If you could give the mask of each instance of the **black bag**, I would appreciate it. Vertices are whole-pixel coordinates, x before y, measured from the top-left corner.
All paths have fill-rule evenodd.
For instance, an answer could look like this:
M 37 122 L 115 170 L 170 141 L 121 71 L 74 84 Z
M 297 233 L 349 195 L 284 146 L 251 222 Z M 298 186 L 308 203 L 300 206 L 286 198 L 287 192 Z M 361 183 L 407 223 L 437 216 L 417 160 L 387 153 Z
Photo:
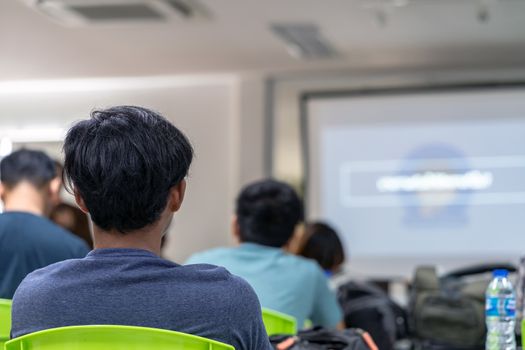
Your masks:
M 275 349 L 282 350 L 371 350 L 379 350 L 367 333 L 358 329 L 348 329 L 341 331 L 327 329 L 318 327 L 308 330 L 299 331 L 297 335 L 292 337 L 288 335 L 275 335 L 270 337 L 270 341 Z
M 338 288 L 338 299 L 343 311 L 345 324 L 349 327 L 353 327 L 362 329 L 369 333 L 376 343 L 379 349 L 384 350 L 390 350 L 394 348 L 394 344 L 396 340 L 405 338 L 408 334 L 407 314 L 404 309 L 398 305 L 382 290 L 371 283 L 350 281 Z
M 492 278 L 490 272 L 496 269 L 503 268 L 514 272 L 516 267 L 506 264 L 498 264 L 496 265 L 482 265 L 454 271 L 438 279 L 435 267 L 420 267 L 416 269 L 412 289 L 410 304 L 410 321 L 415 336 L 422 348 L 435 349 L 443 348 L 452 349 L 484 349 L 484 345 L 486 333 L 485 318 L 485 291 Z

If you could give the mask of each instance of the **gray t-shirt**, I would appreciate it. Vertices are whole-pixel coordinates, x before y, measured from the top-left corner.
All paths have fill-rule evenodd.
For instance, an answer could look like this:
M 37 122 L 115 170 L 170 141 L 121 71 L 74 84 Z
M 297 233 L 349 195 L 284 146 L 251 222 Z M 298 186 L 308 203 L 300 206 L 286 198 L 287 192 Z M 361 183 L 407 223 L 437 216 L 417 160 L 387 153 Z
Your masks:
M 182 266 L 160 258 L 149 251 L 132 249 L 99 249 L 91 252 L 84 258 L 60 262 L 35 271 L 27 276 L 20 285 L 13 298 L 12 321 L 12 338 L 41 330 L 64 326 L 98 324 L 112 324 L 151 327 L 178 331 L 217 340 L 232 345 L 238 350 L 257 350 L 272 349 L 262 322 L 260 304 L 252 288 L 242 279 L 231 274 L 224 268 L 205 264 Z

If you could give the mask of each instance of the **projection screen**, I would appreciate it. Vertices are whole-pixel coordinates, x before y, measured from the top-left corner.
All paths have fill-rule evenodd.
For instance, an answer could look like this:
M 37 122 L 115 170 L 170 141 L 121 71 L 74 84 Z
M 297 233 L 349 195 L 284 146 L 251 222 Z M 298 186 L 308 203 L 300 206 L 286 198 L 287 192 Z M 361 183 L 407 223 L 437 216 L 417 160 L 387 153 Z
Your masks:
M 306 184 L 307 212 L 309 219 L 325 219 L 336 228 L 344 241 L 351 269 L 363 275 L 379 277 L 409 276 L 417 264 L 436 264 L 446 269 L 478 263 L 517 261 L 525 252 L 525 85 L 501 87 L 459 87 L 424 89 L 409 89 L 329 94 L 310 94 L 305 96 L 302 103 L 303 131 L 306 166 Z

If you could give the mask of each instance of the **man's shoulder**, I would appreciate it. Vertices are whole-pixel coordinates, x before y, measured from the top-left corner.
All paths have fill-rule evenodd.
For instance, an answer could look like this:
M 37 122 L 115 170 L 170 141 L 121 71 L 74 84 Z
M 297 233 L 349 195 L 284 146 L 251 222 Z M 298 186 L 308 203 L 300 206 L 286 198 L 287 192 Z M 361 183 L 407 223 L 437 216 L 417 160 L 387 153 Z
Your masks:
M 251 301 L 254 299 L 255 293 L 252 287 L 244 279 L 229 272 L 226 268 L 206 263 L 196 263 L 182 266 L 186 271 L 186 273 L 192 276 L 191 280 L 197 285 L 203 284 L 207 282 L 213 282 L 213 284 L 209 285 L 207 292 L 211 292 L 215 294 L 222 294 L 223 298 L 239 301 L 243 300 L 247 298 Z
M 45 219 L 41 217 L 34 214 L 20 211 L 15 211 L 11 212 L 5 212 L 0 214 L 0 230 L 3 232 L 11 232 L 15 230 L 20 234 L 32 234 L 35 227 L 41 228 L 42 226 L 46 227 L 47 223 Z
M 30 252 L 36 249 L 40 251 L 51 252 L 53 256 L 63 256 L 64 259 L 84 256 L 89 250 L 85 242 L 71 233 L 46 218 L 29 213 L 21 212 L 7 212 L 0 214 L 0 236 L 3 236 L 18 247 L 17 249 Z M 16 244 L 16 242 L 23 242 L 23 244 Z
M 54 283 L 53 278 L 56 276 L 60 276 L 62 273 L 72 271 L 70 272 L 74 272 L 84 258 L 74 258 L 60 261 L 52 263 L 44 267 L 35 270 L 28 274 L 24 280 L 31 281 L 38 281 Z
M 251 314 L 249 315 L 257 314 L 260 310 L 260 305 L 259 300 L 254 290 L 250 284 L 241 277 L 232 274 L 222 267 L 217 268 L 225 272 L 223 283 L 216 283 L 207 290 L 206 293 L 212 293 L 215 297 L 220 296 L 220 298 L 225 304 L 229 304 L 231 309 L 232 308 L 243 310 L 246 315 Z M 243 319 L 241 316 L 236 318 Z
M 3 231 L 9 230 L 15 227 L 18 234 L 30 235 L 32 238 L 32 242 L 47 241 L 51 240 L 58 245 L 63 244 L 71 244 L 82 245 L 83 241 L 79 238 L 75 236 L 70 232 L 59 226 L 47 218 L 30 213 L 22 212 L 7 212 L 0 214 L 0 222 Z
M 211 264 L 207 263 L 191 263 L 182 266 L 188 276 L 192 276 L 191 280 L 195 280 L 196 283 L 209 281 L 214 280 L 226 283 L 230 286 L 237 286 L 242 287 L 246 282 L 242 279 L 232 274 L 224 267 Z
M 30 299 L 28 300 L 38 299 L 38 294 L 45 295 L 51 290 L 59 290 L 61 285 L 64 281 L 63 278 L 64 272 L 70 271 L 74 271 L 75 267 L 80 259 L 68 259 L 70 260 L 59 261 L 33 271 L 28 274 L 22 281 L 18 287 L 12 300 L 23 299 Z M 74 276 L 74 272 L 69 275 Z

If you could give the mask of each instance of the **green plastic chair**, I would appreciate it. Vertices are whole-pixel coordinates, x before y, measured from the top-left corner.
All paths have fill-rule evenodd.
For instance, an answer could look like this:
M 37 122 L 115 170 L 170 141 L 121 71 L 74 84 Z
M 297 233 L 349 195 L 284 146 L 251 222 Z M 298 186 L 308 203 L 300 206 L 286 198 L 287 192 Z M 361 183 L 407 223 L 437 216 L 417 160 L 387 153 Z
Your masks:
M 262 317 L 267 333 L 269 336 L 277 334 L 286 334 L 295 335 L 297 332 L 297 323 L 295 318 L 286 314 L 265 308 L 262 308 Z
M 3 349 L 4 343 L 9 340 L 10 335 L 11 321 L 11 300 L 4 299 L 0 299 L 0 349 Z
M 5 350 L 126 350 L 142 350 L 146 349 L 163 350 L 235 350 L 232 346 L 204 338 L 179 332 L 152 328 L 128 326 L 108 325 L 89 325 L 85 326 L 73 326 L 49 329 L 25 335 L 9 341 L 5 344 Z
M 523 344 L 523 340 L 525 336 L 525 317 L 521 322 L 521 328 L 522 344 Z M 523 345 L 522 346 L 523 349 Z

